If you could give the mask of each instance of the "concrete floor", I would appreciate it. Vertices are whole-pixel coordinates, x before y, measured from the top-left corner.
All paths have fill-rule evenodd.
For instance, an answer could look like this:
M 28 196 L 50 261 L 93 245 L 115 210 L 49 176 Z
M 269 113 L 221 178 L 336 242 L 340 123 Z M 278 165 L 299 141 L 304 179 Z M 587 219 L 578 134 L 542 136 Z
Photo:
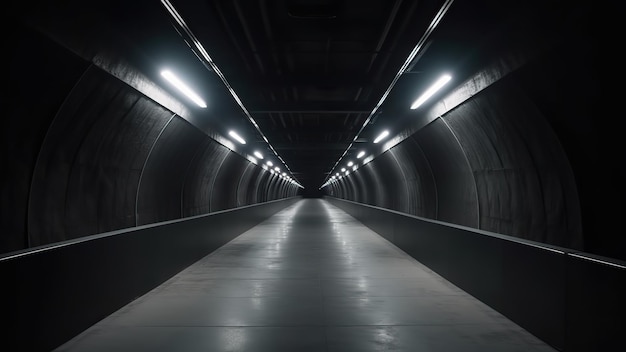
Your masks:
M 555 351 L 523 329 L 433 272 L 341 210 L 320 199 L 305 199 L 280 212 L 184 270 L 163 284 L 119 310 L 60 347 L 55 351 L 178 351 L 297 351 L 301 352 L 316 351 L 401 351 L 508 352 Z

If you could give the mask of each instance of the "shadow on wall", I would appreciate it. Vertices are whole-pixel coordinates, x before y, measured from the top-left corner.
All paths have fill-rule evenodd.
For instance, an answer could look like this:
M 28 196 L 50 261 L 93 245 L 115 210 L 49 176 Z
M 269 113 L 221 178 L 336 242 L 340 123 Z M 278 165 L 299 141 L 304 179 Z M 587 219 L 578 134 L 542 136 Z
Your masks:
M 2 128 L 3 181 L 2 192 L 0 254 L 84 236 L 197 215 L 285 198 L 297 195 L 298 188 L 263 169 L 217 142 L 184 119 L 161 106 L 118 79 L 37 32 L 24 27 L 8 46 L 13 55 L 10 83 L 14 81 L 6 107 L 11 118 Z M 32 96 L 37 96 L 37 103 L 33 104 Z

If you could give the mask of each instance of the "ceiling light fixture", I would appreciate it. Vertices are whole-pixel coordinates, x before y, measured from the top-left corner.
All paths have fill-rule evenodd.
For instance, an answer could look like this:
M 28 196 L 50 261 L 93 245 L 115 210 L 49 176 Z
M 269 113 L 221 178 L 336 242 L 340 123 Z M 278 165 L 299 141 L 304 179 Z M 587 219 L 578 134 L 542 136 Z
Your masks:
M 254 153 L 253 153 L 257 158 L 262 159 L 263 159 L 263 155 L 258 151 L 254 151 Z
M 348 167 L 350 167 L 354 165 L 355 164 L 351 161 L 350 160 L 347 164 Z
M 240 143 L 242 144 L 246 144 L 246 141 L 234 131 L 230 130 L 232 131 L 229 131 L 229 135 Z
M 273 163 L 272 162 L 268 160 L 266 163 L 267 165 L 271 167 L 272 165 L 273 167 Z
M 382 96 L 377 104 L 372 110 L 364 122 L 359 130 L 355 135 L 352 142 L 335 163 L 331 169 L 332 173 L 343 158 L 352 147 L 366 127 L 371 121 L 390 93 L 401 76 L 407 72 L 409 66 L 418 54 L 421 54 L 428 47 L 426 44 L 429 40 L 431 35 L 435 30 L 455 0 L 445 0 L 432 20 L 428 27 L 424 32 L 422 36 L 416 44 L 396 74 L 396 75 Z
M 171 71 L 167 70 L 161 71 L 161 75 L 169 82 L 186 96 L 199 106 L 203 108 L 207 107 L 206 103 L 190 88 L 175 75 Z
M 357 156 L 357 159 L 359 159 L 365 155 L 365 151 L 360 151 Z
M 246 116 L 251 123 L 267 144 L 269 148 L 280 161 L 284 164 L 286 169 L 291 172 L 291 171 L 285 162 L 275 149 L 270 143 L 268 139 L 261 130 L 257 123 L 243 104 L 243 103 L 219 68 L 212 59 L 199 40 L 193 33 L 189 27 L 170 1 L 171 0 L 161 0 L 161 3 L 169 13 L 171 17 L 175 20 L 179 27 L 177 30 L 183 39 L 191 48 L 193 52 L 207 68 L 210 68 L 217 75 Z M 303 186 L 296 182 L 296 185 L 301 188 L 305 188 Z
M 389 131 L 387 130 L 385 130 L 377 137 L 376 138 L 373 142 L 374 144 L 378 143 L 383 139 L 389 135 Z
M 424 103 L 428 99 L 444 86 L 447 83 L 451 80 L 451 75 L 446 74 L 441 77 L 425 92 L 411 105 L 410 109 L 416 109 Z

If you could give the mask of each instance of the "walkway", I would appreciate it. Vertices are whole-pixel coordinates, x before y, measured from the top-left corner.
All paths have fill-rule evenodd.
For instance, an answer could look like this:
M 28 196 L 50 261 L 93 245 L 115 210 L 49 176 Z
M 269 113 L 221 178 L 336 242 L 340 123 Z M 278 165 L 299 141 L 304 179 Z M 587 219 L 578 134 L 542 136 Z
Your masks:
M 283 352 L 333 351 L 342 352 L 396 351 L 509 352 L 555 351 L 518 326 L 439 276 L 339 209 L 320 199 L 303 199 L 243 234 L 184 270 L 160 286 L 124 307 L 60 347 L 56 351 L 133 351 L 228 351 Z

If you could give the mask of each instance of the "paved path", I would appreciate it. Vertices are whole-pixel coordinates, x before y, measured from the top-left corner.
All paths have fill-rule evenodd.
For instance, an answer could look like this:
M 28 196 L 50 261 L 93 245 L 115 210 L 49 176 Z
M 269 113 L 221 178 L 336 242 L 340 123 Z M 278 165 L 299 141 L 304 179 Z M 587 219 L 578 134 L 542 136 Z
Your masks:
M 433 272 L 341 210 L 320 199 L 303 199 L 253 228 L 179 273 L 163 284 L 119 310 L 57 349 L 57 351 L 152 351 L 201 351 L 306 352 L 311 351 L 364 352 L 375 351 L 464 352 L 555 351 L 509 320 Z

